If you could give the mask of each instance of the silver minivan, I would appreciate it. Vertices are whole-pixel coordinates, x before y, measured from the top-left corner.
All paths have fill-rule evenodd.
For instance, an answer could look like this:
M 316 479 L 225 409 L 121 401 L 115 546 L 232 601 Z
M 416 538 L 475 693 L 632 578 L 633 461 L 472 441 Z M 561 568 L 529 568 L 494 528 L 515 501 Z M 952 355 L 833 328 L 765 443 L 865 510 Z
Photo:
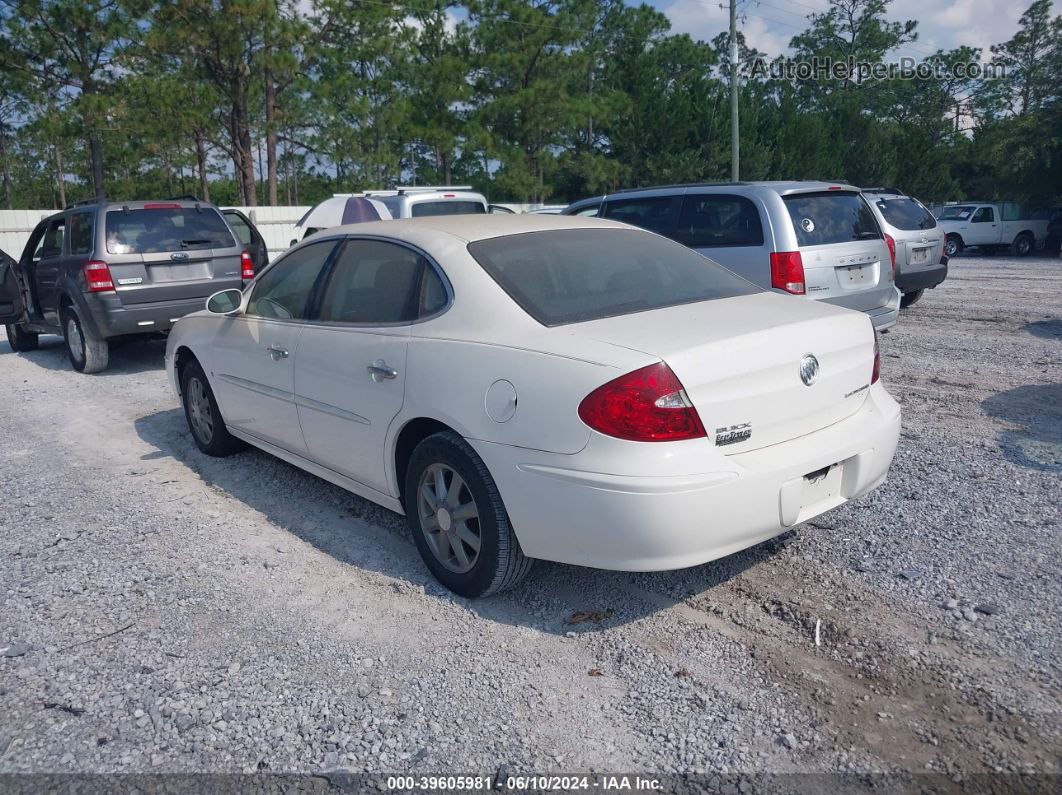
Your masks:
M 795 182 L 764 182 L 751 182 L 678 185 L 622 191 L 573 203 L 563 213 L 569 215 L 599 216 L 645 228 L 681 242 L 760 286 L 860 310 L 870 317 L 876 329 L 886 329 L 897 322 L 901 294 L 894 284 L 895 242 L 884 231 L 858 188 L 845 184 L 807 181 Z
M 485 214 L 489 212 L 488 203 L 483 194 L 473 191 L 471 186 L 426 186 L 420 187 L 411 186 L 397 188 L 393 190 L 376 190 L 366 191 L 363 195 L 367 198 L 379 200 L 387 207 L 393 219 L 458 214 Z

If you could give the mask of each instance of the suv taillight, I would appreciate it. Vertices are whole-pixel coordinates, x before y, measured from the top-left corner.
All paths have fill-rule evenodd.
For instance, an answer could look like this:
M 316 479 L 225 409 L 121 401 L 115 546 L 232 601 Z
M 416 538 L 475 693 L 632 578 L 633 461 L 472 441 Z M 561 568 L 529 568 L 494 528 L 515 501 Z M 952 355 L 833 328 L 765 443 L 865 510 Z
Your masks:
M 244 280 L 252 280 L 255 275 L 253 259 L 248 251 L 245 250 L 241 252 L 241 278 Z
M 890 259 L 891 277 L 893 282 L 895 280 L 896 248 L 896 244 L 894 238 L 885 232 L 884 237 L 889 251 Z
M 772 288 L 778 288 L 793 294 L 805 294 L 805 288 L 804 271 L 800 252 L 771 252 L 770 257 L 771 283 Z
M 880 366 L 881 368 L 880 352 L 877 334 L 875 330 L 874 347 L 874 354 L 872 370 L 871 384 L 877 383 L 880 378 Z
M 100 261 L 89 261 L 84 264 L 83 269 L 88 291 L 91 292 L 99 292 L 114 291 L 115 287 L 107 263 Z
M 598 432 L 621 439 L 636 441 L 672 441 L 706 437 L 705 431 L 698 414 L 686 394 L 682 384 L 669 367 L 662 362 L 639 369 L 608 382 L 587 395 L 579 405 L 578 414 L 587 425 Z

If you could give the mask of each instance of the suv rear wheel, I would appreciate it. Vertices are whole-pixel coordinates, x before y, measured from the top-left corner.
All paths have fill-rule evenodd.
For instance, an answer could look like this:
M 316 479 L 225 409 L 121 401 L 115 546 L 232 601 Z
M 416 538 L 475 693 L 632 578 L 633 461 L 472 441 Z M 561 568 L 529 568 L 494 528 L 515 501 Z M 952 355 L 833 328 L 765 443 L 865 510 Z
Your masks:
M 901 307 L 906 308 L 917 302 L 921 298 L 924 293 L 924 288 L 910 292 L 904 293 L 901 298 Z
M 35 350 L 38 346 L 39 334 L 30 332 L 24 330 L 21 324 L 6 324 L 5 327 L 8 341 L 13 351 L 18 352 L 23 352 Z
M 1030 255 L 1034 248 L 1034 240 L 1031 235 L 1024 233 L 1017 236 L 1013 244 L 1013 249 L 1015 254 L 1022 257 Z
M 84 324 L 76 308 L 68 305 L 62 313 L 63 325 L 63 333 L 69 360 L 76 371 L 87 374 L 96 373 L 106 369 L 109 359 L 109 348 L 107 340 L 96 337 Z
M 962 239 L 957 234 L 950 234 L 946 236 L 945 247 L 945 252 L 949 258 L 957 255 L 962 252 L 964 247 Z

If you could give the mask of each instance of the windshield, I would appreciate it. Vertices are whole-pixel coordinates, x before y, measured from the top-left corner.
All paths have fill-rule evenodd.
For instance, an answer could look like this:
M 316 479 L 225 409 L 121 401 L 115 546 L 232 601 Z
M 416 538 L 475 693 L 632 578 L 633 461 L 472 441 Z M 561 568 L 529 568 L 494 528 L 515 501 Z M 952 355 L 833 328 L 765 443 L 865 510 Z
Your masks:
M 106 231 L 107 251 L 113 254 L 141 254 L 217 248 L 230 248 L 235 246 L 231 232 L 219 213 L 211 208 L 146 208 L 147 209 L 114 210 L 106 212 Z
M 762 290 L 701 255 L 673 241 L 643 231 L 616 229 L 574 229 L 545 231 L 505 236 L 469 243 L 468 250 L 490 276 L 533 318 L 548 327 L 646 311 L 668 306 L 754 294 Z
M 944 208 L 938 216 L 938 220 L 967 220 L 974 209 L 972 206 L 950 206 Z
M 906 231 L 931 229 L 936 227 L 936 221 L 931 213 L 920 203 L 913 199 L 907 197 L 892 199 L 877 199 L 876 205 L 887 222 L 898 229 Z
M 799 247 L 840 243 L 881 238 L 881 234 L 872 212 L 860 194 L 852 192 L 824 192 L 785 196 L 784 201 L 793 223 Z

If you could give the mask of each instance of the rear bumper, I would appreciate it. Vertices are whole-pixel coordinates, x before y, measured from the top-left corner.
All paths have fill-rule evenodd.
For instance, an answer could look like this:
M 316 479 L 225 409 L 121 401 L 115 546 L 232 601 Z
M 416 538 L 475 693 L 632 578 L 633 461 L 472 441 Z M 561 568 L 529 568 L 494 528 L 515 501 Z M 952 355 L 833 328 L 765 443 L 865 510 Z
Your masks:
M 926 269 L 908 273 L 897 273 L 896 284 L 900 292 L 907 293 L 919 290 L 933 288 L 941 283 L 946 279 L 948 272 L 946 257 L 940 264 Z
M 479 441 L 471 442 L 493 474 L 524 552 L 531 557 L 605 569 L 638 571 L 669 570 L 701 564 L 752 546 L 875 488 L 884 480 L 899 438 L 900 408 L 880 384 L 875 384 L 860 410 L 846 419 L 812 434 L 748 453 L 725 456 L 708 440 L 655 444 L 620 442 L 593 433 L 587 447 L 576 455 L 559 455 Z M 804 475 L 828 468 L 821 480 L 812 483 Z
M 168 331 L 179 318 L 204 308 L 205 297 L 190 299 L 123 305 L 115 294 L 103 296 L 86 296 L 97 332 L 103 338 L 132 334 Z
M 883 288 L 867 298 L 860 295 L 835 298 L 817 299 L 829 304 L 862 312 L 870 318 L 875 329 L 879 331 L 890 328 L 898 321 L 900 305 L 902 294 L 896 287 L 890 284 L 887 288 Z M 867 303 L 874 300 L 877 295 L 877 305 L 870 308 L 865 308 Z

